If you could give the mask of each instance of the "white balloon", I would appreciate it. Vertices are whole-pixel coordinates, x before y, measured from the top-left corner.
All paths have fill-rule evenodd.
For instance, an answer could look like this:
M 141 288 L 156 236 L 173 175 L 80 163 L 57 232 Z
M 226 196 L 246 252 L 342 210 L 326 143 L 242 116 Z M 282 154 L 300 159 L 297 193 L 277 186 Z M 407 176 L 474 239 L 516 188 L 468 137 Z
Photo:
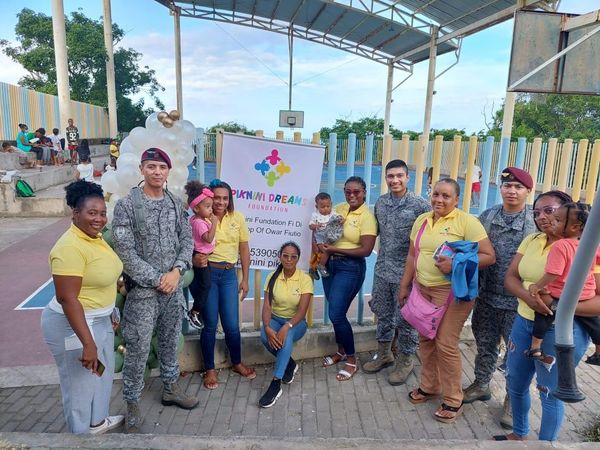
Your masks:
M 104 191 L 107 193 L 115 193 L 118 189 L 119 181 L 118 183 L 116 172 L 114 171 L 108 171 L 103 174 L 100 181 Z
M 145 126 L 147 130 L 163 128 L 165 127 L 158 120 L 156 111 L 148 116 L 145 122 Z
M 136 168 L 139 167 L 140 163 L 140 157 L 141 156 L 136 153 L 126 153 L 122 155 L 118 158 L 117 162 L 119 169 L 125 166 L 132 166 Z
M 187 120 L 183 120 L 179 122 L 181 122 L 182 130 L 181 136 L 184 141 L 191 142 L 196 138 L 196 128 L 193 123 Z
M 186 167 L 186 171 L 187 170 L 187 166 L 192 162 L 195 156 L 196 155 L 192 152 L 194 151 L 185 150 L 181 150 L 176 153 L 175 158 L 176 164 L 179 165 Z
M 141 172 L 138 168 L 127 165 L 119 168 L 116 172 L 119 183 L 119 189 L 118 193 L 128 192 L 129 189 L 137 185 L 142 178 Z
M 134 127 L 130 132 L 126 139 L 128 139 L 134 147 L 139 148 L 144 147 L 146 136 L 146 129 L 143 127 Z
M 183 200 L 185 195 L 184 187 L 181 185 L 174 185 L 168 184 L 168 189 L 174 196 L 178 197 Z
M 170 129 L 163 129 L 158 131 L 157 136 L 157 146 L 165 151 L 170 152 L 177 150 L 179 146 L 179 139 L 175 134 L 171 133 Z
M 189 174 L 187 167 L 176 166 L 170 171 L 168 179 L 169 183 L 176 185 L 184 185 L 187 181 Z
M 137 153 L 137 150 L 128 136 L 121 142 L 119 150 L 121 155 L 129 153 Z

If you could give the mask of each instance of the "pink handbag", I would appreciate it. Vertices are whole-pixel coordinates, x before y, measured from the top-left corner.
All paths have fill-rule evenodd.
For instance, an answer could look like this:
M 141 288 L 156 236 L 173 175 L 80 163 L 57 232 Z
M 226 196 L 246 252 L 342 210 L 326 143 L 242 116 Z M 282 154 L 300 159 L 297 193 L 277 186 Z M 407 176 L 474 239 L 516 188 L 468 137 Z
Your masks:
M 440 324 L 453 296 L 451 289 L 447 300 L 443 305 L 437 306 L 423 296 L 419 290 L 416 280 L 416 263 L 419 253 L 420 239 L 427 223 L 426 219 L 418 232 L 415 242 L 415 276 L 413 279 L 412 288 L 406 303 L 401 310 L 401 314 L 406 321 L 422 335 L 428 339 L 435 339 Z

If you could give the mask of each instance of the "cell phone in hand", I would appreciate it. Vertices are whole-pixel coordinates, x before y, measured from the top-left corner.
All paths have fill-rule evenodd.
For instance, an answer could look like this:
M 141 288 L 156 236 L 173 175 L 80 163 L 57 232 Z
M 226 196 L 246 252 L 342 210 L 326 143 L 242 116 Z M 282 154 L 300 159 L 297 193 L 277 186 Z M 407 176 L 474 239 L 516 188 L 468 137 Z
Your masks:
M 97 361 L 98 363 L 96 373 L 97 371 L 98 376 L 102 376 L 106 368 L 104 364 L 98 359 Z

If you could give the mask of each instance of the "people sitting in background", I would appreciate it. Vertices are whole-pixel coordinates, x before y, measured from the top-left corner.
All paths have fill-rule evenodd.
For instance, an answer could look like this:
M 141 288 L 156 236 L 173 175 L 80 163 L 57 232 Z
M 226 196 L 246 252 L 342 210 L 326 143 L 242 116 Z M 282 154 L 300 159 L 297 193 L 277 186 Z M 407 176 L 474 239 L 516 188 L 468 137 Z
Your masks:
M 52 150 L 52 158 L 55 165 L 64 165 L 64 159 L 63 150 L 60 137 L 58 128 L 54 128 L 52 131 L 52 135 L 48 136 L 53 145 Z
M 43 128 L 38 128 L 35 132 L 35 138 L 30 140 L 32 144 L 32 150 L 36 153 L 38 166 L 50 164 L 50 157 L 52 146 L 52 142 L 46 136 L 46 130 Z
M 18 151 L 18 149 L 7 142 L 3 142 L 1 152 L 6 153 L 12 153 Z
M 91 154 L 89 146 L 89 143 L 87 139 L 83 139 L 77 148 L 77 153 L 78 157 L 81 162 L 84 158 L 90 160 L 91 160 Z
M 89 182 L 94 182 L 94 170 L 93 165 L 90 160 L 89 156 L 85 157 L 80 157 L 80 164 L 76 165 L 75 176 L 76 180 L 82 179 Z
M 116 164 L 116 161 L 120 155 L 120 152 L 117 140 L 113 139 L 110 144 L 109 148 L 110 152 L 111 162 L 112 164 L 113 160 L 114 160 Z
M 22 151 L 28 153 L 32 151 L 32 146 L 29 142 L 28 135 L 28 125 L 20 123 L 18 126 L 19 127 L 19 131 L 16 137 L 17 148 Z M 36 167 L 37 163 L 34 161 L 32 167 Z M 37 156 L 36 158 L 37 161 Z M 37 155 L 37 151 L 36 154 Z

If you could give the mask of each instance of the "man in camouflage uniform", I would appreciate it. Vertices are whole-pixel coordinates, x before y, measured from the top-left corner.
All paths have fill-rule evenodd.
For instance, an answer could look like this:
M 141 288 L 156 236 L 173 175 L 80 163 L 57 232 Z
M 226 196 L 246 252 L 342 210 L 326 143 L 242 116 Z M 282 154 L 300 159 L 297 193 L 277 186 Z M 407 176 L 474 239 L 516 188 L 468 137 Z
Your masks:
M 127 419 L 124 430 L 129 433 L 138 432 L 141 424 L 141 417 L 138 404 L 144 385 L 144 371 L 150 348 L 153 330 L 157 328 L 161 377 L 164 385 L 162 400 L 163 405 L 175 405 L 189 410 L 197 406 L 198 400 L 185 394 L 177 384 L 180 373 L 177 356 L 177 347 L 185 304 L 182 289 L 182 276 L 186 269 L 190 268 L 193 248 L 191 229 L 182 203 L 163 188 L 171 168 L 171 162 L 167 154 L 160 149 L 152 148 L 142 154 L 140 167 L 145 181 L 142 188 L 133 188 L 129 194 L 117 202 L 112 223 L 115 249 L 123 263 L 129 286 L 122 323 L 126 349 L 123 371 L 123 395 L 127 405 Z
M 416 218 L 423 213 L 431 210 L 429 203 L 424 199 L 407 190 L 409 177 L 407 164 L 401 160 L 392 160 L 385 166 L 386 181 L 389 191 L 377 200 L 374 211 L 378 222 L 380 240 L 379 251 L 375 267 L 372 298 L 369 304 L 378 320 L 376 334 L 378 350 L 373 359 L 363 365 L 363 372 L 374 373 L 394 364 L 394 356 L 391 349 L 396 329 L 398 333 L 398 355 L 395 368 L 388 378 L 388 382 L 393 385 L 403 384 L 413 370 L 413 356 L 416 352 L 418 344 L 418 334 L 402 317 L 399 310 L 398 295 L 399 285 L 402 278 L 410 243 L 410 232 Z
M 475 381 L 464 390 L 464 403 L 470 403 L 478 400 L 485 401 L 491 398 L 489 383 L 495 370 L 499 353 L 499 345 L 501 336 L 507 344 L 517 309 L 517 299 L 504 289 L 504 281 L 507 270 L 522 240 L 536 230 L 531 206 L 525 204 L 527 197 L 534 185 L 533 181 L 529 173 L 514 167 L 508 167 L 502 171 L 500 189 L 503 203 L 488 209 L 481 213 L 479 219 L 485 228 L 496 254 L 496 263 L 480 271 L 480 292 L 475 304 L 472 319 L 472 328 L 478 351 L 475 361 Z M 510 412 L 510 399 L 506 395 L 504 403 L 504 414 L 501 420 L 503 426 L 512 428 L 512 418 Z

